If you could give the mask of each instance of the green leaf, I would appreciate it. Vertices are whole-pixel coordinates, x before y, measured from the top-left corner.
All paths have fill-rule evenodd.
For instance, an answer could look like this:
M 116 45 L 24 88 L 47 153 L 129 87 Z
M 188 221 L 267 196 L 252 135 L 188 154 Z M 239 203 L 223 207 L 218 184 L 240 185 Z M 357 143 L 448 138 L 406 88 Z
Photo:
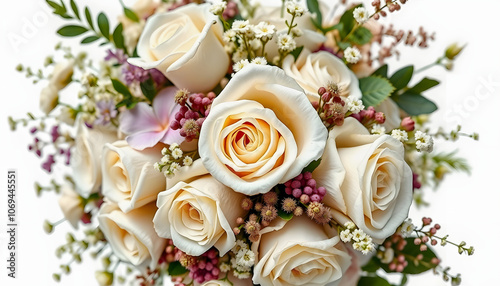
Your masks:
M 127 86 L 126 86 L 120 81 L 116 79 L 111 79 L 113 87 L 117 92 L 122 94 L 125 98 L 129 98 L 133 97 Z
M 290 54 L 294 56 L 294 60 L 296 61 L 302 51 L 304 47 L 305 46 L 302 46 L 298 47 L 291 52 Z
M 357 45 L 363 45 L 370 42 L 373 36 L 370 30 L 364 27 L 359 27 L 349 38 L 349 40 L 353 43 Z
M 322 32 L 325 34 L 330 31 L 335 30 L 339 30 L 343 29 L 343 25 L 342 23 L 338 23 L 338 24 L 325 28 L 322 28 Z
M 361 277 L 357 285 L 360 286 L 392 286 L 388 281 L 383 278 L 376 276 L 378 277 Z
M 412 65 L 403 68 L 394 73 L 389 80 L 397 90 L 407 87 L 407 86 L 411 79 L 413 75 L 413 72 L 414 68 Z
M 302 172 L 310 172 L 312 173 L 320 164 L 322 159 L 320 158 L 316 160 L 311 162 L 311 163 L 302 170 Z
M 100 39 L 100 37 L 96 36 L 89 36 L 85 38 L 80 42 L 83 44 L 88 44 L 96 41 Z
M 408 91 L 412 93 L 416 93 L 419 94 L 438 85 L 439 85 L 440 82 L 436 80 L 427 78 L 424 78 L 418 83 L 409 90 Z
M 47 0 L 47 4 L 53 8 L 53 13 L 60 16 L 64 18 L 72 18 L 67 15 L 67 10 L 64 5 L 60 5 L 53 1 Z
M 363 94 L 362 99 L 363 103 L 366 107 L 371 106 L 376 106 L 389 97 L 394 90 L 394 88 L 389 81 L 385 78 L 377 76 L 368 76 L 370 77 L 361 78 L 359 81 L 359 86 Z
M 341 50 L 344 50 L 351 46 L 351 44 L 347 42 L 343 42 L 339 41 L 338 43 L 337 41 L 337 44 Z
M 406 274 L 403 274 L 402 277 L 402 279 L 399 286 L 405 286 L 407 284 L 408 280 L 408 278 Z
M 80 35 L 88 31 L 88 29 L 84 27 L 75 25 L 70 25 L 60 28 L 57 32 L 58 34 L 65 37 L 72 37 Z
M 313 23 L 318 29 L 322 29 L 322 14 L 320 9 L 319 4 L 317 0 L 307 0 L 307 7 L 308 9 L 311 13 L 316 15 L 316 17 L 311 19 Z
M 342 23 L 342 28 L 339 32 L 340 38 L 344 41 L 346 37 L 352 30 L 356 25 L 356 21 L 353 14 L 354 9 L 359 7 L 363 5 L 358 5 L 346 11 L 341 17 L 339 23 Z
M 151 77 L 147 80 L 145 81 L 140 84 L 140 87 L 145 97 L 152 103 L 154 98 L 156 95 L 156 90 L 154 84 L 154 82 Z
M 110 38 L 109 29 L 109 22 L 107 17 L 104 13 L 100 12 L 98 16 L 98 26 L 101 33 L 104 37 L 108 39 Z
M 169 263 L 168 270 L 167 270 L 169 275 L 172 276 L 176 276 L 181 275 L 188 272 L 188 270 L 181 265 L 180 262 L 176 261 Z
M 115 29 L 113 33 L 113 41 L 117 49 L 125 49 L 123 33 L 123 25 L 120 23 Z
M 381 76 L 387 78 L 388 76 L 388 65 L 386 64 L 377 69 L 376 71 L 372 73 L 372 76 Z
M 86 19 L 90 27 L 94 30 L 95 30 L 95 29 L 92 18 L 90 11 L 88 7 L 85 7 L 85 13 Z
M 278 216 L 284 220 L 288 221 L 292 219 L 294 215 L 292 211 L 292 213 L 288 213 L 284 211 L 280 208 L 278 211 Z
M 135 22 L 139 22 L 140 21 L 139 17 L 135 14 L 136 13 L 128 8 L 124 7 L 124 13 L 127 18 Z
M 423 95 L 407 92 L 406 92 L 401 95 L 391 97 L 396 103 L 399 107 L 409 114 L 409 115 L 414 116 L 422 114 L 429 114 L 437 110 L 437 107 L 435 103 L 422 96 Z
M 364 271 L 369 272 L 376 272 L 380 267 L 378 263 L 372 258 L 373 259 L 370 259 L 368 263 L 364 265 L 361 269 Z
M 77 19 L 81 20 L 80 15 L 77 4 L 73 1 L 75 0 L 70 0 L 70 4 L 72 9 L 74 13 L 77 18 Z

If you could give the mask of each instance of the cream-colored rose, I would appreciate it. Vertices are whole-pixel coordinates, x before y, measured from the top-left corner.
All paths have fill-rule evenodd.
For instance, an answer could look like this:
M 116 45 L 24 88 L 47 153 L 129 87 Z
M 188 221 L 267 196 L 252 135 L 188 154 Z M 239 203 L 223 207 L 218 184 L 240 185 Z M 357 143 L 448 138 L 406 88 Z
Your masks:
M 342 126 L 336 126 L 330 133 L 321 163 L 313 173 L 318 185 L 327 188 L 327 194 L 322 202 L 331 207 L 334 219 L 341 224 L 351 221 L 373 238 L 374 242 L 379 243 L 395 232 L 397 228 L 407 217 L 412 200 L 412 171 L 404 159 L 404 148 L 401 142 L 388 135 L 370 135 L 366 128 L 353 118 L 347 118 Z
M 160 172 L 154 169 L 154 164 L 160 161 L 162 157 L 161 151 L 164 145 L 160 144 L 154 147 L 139 151 L 132 148 L 124 141 L 118 141 L 104 146 L 102 157 L 102 192 L 105 197 L 119 206 L 122 211 L 128 212 L 134 209 L 145 205 L 156 200 L 158 193 L 165 190 L 165 176 Z
M 138 43 L 137 50 L 139 57 L 128 59 L 131 64 L 147 69 L 155 68 L 160 70 L 177 88 L 185 88 L 192 92 L 206 92 L 215 87 L 226 74 L 229 64 L 229 58 L 224 49 L 222 39 L 223 27 L 217 17 L 209 12 L 210 3 L 200 5 L 190 4 L 169 12 L 154 15 L 147 20 L 146 25 Z
M 221 257 L 234 246 L 236 239 L 232 229 L 235 225 L 236 218 L 241 216 L 245 213 L 241 208 L 239 202 L 245 197 L 225 186 L 209 175 L 204 176 L 194 177 L 179 182 L 173 187 L 159 194 L 157 201 L 158 210 L 153 220 L 155 228 L 159 236 L 172 239 L 176 247 L 190 255 L 198 256 L 204 253 L 213 246 L 218 249 Z M 192 169 L 205 170 L 198 160 L 191 170 L 196 174 L 201 172 Z
M 70 61 L 58 63 L 54 68 L 49 80 L 49 84 L 54 86 L 57 90 L 61 90 L 65 87 L 71 82 L 74 70 L 74 66 L 75 64 L 74 60 L 68 60 Z
M 388 98 L 387 98 L 374 108 L 378 112 L 382 112 L 386 115 L 386 119 L 383 125 L 388 131 L 399 127 L 401 123 L 401 111 L 398 106 L 392 99 Z
M 286 76 L 282 70 L 276 67 L 256 65 L 249 65 L 237 73 L 213 102 L 211 112 L 204 122 L 199 139 L 199 153 L 207 170 L 219 181 L 236 191 L 249 195 L 267 192 L 278 183 L 283 183 L 296 176 L 311 162 L 319 158 L 323 151 L 327 135 L 326 129 L 303 91 L 292 78 Z
M 122 212 L 117 205 L 106 201 L 102 206 L 97 217 L 99 222 L 99 226 L 110 245 L 115 255 L 119 258 L 141 268 L 145 268 L 149 265 L 153 270 L 166 246 L 166 240 L 159 237 L 156 233 L 153 226 L 152 219 L 156 211 L 156 207 L 154 203 L 133 210 L 127 213 Z
M 357 78 L 351 70 L 345 65 L 343 61 L 329 52 L 323 51 L 312 53 L 308 50 L 304 49 L 299 56 L 296 61 L 292 55 L 287 56 L 283 62 L 283 69 L 287 75 L 296 80 L 299 85 L 303 88 L 311 101 L 319 101 L 318 88 L 325 87 L 330 83 L 336 84 L 340 90 L 340 95 L 344 97 L 351 96 L 360 99 L 362 95 L 359 87 L 359 83 Z
M 234 283 L 230 283 L 229 281 L 219 280 L 210 280 L 212 281 L 208 281 L 202 284 L 201 286 L 234 286 Z
M 263 228 L 260 232 L 261 236 L 260 240 L 252 244 L 252 250 L 256 255 L 256 263 L 254 267 L 253 281 L 255 284 L 280 286 L 285 285 L 325 285 L 334 286 L 338 285 L 344 273 L 349 267 L 351 258 L 338 235 L 332 236 L 320 225 L 313 222 L 305 216 L 291 218 L 293 219 L 287 222 L 279 220 L 276 226 Z
M 307 11 L 303 16 L 294 18 L 294 24 L 297 24 L 297 28 L 302 31 L 302 35 L 295 38 L 297 48 L 302 46 L 306 49 L 316 51 L 326 39 L 322 34 L 318 32 L 311 20 L 312 15 Z M 288 28 L 285 22 L 286 20 L 290 23 L 292 16 L 285 11 L 283 19 L 281 16 L 281 6 L 271 6 L 259 5 L 255 11 L 254 17 L 250 19 L 250 24 L 257 24 L 263 21 L 275 26 L 277 35 L 287 33 Z M 266 48 L 267 58 L 271 60 L 278 55 L 278 46 L 276 42 L 277 36 L 267 43 Z
M 61 188 L 62 194 L 58 201 L 60 207 L 65 217 L 76 230 L 78 227 L 78 223 L 81 219 L 84 213 L 84 207 L 82 199 L 78 193 L 68 185 L 64 184 Z
M 101 184 L 101 161 L 102 149 L 105 144 L 113 142 L 117 140 L 117 134 L 116 130 L 108 129 L 99 126 L 87 127 L 81 116 L 77 120 L 77 130 L 74 149 L 72 149 L 70 163 L 72 170 L 72 175 L 76 185 L 76 189 L 79 194 L 86 198 L 92 193 L 97 192 Z
M 49 84 L 49 85 L 45 87 L 41 90 L 39 104 L 41 110 L 47 115 L 58 105 L 59 96 L 58 93 L 58 89 L 56 89 L 54 85 Z

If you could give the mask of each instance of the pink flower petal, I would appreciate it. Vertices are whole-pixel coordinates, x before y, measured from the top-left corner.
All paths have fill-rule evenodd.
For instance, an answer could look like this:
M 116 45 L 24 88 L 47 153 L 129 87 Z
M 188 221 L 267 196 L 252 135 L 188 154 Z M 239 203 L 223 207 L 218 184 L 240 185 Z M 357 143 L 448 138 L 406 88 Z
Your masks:
M 163 130 L 158 132 L 154 131 L 150 131 L 138 133 L 133 134 L 126 137 L 126 140 L 129 145 L 133 148 L 137 150 L 143 150 L 146 148 L 152 147 L 156 145 L 162 138 L 165 134 L 167 130 Z
M 176 93 L 178 89 L 173 86 L 161 90 L 156 96 L 153 102 L 153 110 L 158 120 L 162 125 L 166 127 L 169 123 L 169 119 L 180 109 L 180 106 L 176 104 L 174 99 Z
M 151 131 L 159 131 L 163 130 L 162 125 L 156 117 L 151 106 L 144 102 L 139 102 L 133 109 L 127 110 L 123 112 L 120 121 L 120 125 L 121 131 L 127 134 L 132 134 L 140 132 Z
M 181 144 L 185 139 L 185 138 L 181 136 L 179 130 L 173 130 L 169 128 L 169 129 L 161 140 L 160 140 L 162 143 L 169 144 L 169 145 L 173 143 Z

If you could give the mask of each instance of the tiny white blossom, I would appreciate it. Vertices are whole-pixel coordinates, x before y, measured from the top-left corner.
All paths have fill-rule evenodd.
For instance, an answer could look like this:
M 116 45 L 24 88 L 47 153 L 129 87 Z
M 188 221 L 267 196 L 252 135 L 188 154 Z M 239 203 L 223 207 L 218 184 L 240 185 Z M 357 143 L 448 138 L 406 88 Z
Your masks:
M 384 126 L 378 124 L 374 124 L 371 130 L 372 135 L 373 134 L 377 134 L 381 135 L 386 133 L 386 130 Z
M 349 221 L 345 223 L 344 226 L 348 229 L 352 230 L 356 228 L 356 225 L 352 222 Z
M 371 243 L 366 243 L 362 245 L 363 250 L 362 251 L 361 250 L 362 254 L 366 255 L 374 251 L 375 249 L 374 245 Z
M 219 270 L 224 273 L 225 273 L 231 270 L 231 266 L 227 263 L 221 263 L 219 267 Z
M 362 57 L 361 53 L 358 48 L 354 47 L 348 47 L 344 52 L 344 57 L 347 62 L 353 64 L 357 63 Z
M 403 237 L 407 237 L 414 231 L 415 227 L 415 225 L 413 225 L 412 221 L 409 217 L 407 220 L 405 220 L 401 227 L 401 231 L 400 229 L 401 234 Z
M 180 169 L 180 165 L 179 164 L 174 162 L 174 163 L 171 164 L 169 168 L 169 170 L 172 174 L 179 170 Z
M 237 254 L 236 256 L 237 264 L 246 267 L 251 267 L 254 265 L 255 259 L 255 253 L 252 251 L 248 249 L 241 249 Z
M 173 150 L 172 153 L 172 157 L 175 159 L 180 159 L 182 157 L 183 153 L 183 151 L 179 148 L 177 148 Z
M 232 25 L 232 30 L 233 30 L 237 33 L 243 34 L 247 33 L 250 29 L 251 26 L 250 25 L 248 20 L 235 20 Z
M 168 153 L 168 149 L 165 147 L 164 147 L 161 152 L 162 155 L 167 155 Z
M 359 7 L 355 9 L 354 8 L 353 15 L 355 19 L 359 24 L 364 24 L 367 20 L 368 22 L 369 17 L 367 9 L 363 7 Z
M 250 272 L 241 272 L 234 270 L 236 271 L 233 271 L 234 276 L 238 278 L 239 279 L 245 279 L 250 278 Z
M 277 40 L 278 46 L 280 51 L 285 52 L 289 52 L 293 51 L 296 47 L 296 43 L 292 36 L 287 34 L 279 34 Z
M 169 149 L 171 152 L 180 147 L 179 146 L 177 143 L 172 143 L 169 148 Z
M 222 14 L 225 9 L 227 5 L 228 4 L 224 1 L 217 3 L 213 3 L 209 10 L 209 11 L 215 15 L 217 15 Z
M 303 6 L 292 0 L 288 0 L 285 5 L 288 13 L 297 17 L 301 17 L 307 10 Z
M 191 166 L 193 162 L 192 158 L 189 156 L 185 156 L 183 160 L 183 165 L 186 166 Z
M 243 59 L 239 61 L 233 65 L 233 70 L 235 73 L 239 71 L 245 67 L 246 66 L 250 64 L 248 60 L 247 59 Z
M 415 132 L 416 148 L 419 152 L 432 152 L 434 142 L 432 137 L 424 132 L 423 132 L 419 130 Z
M 170 160 L 170 156 L 168 155 L 166 155 L 161 158 L 161 163 L 165 163 L 164 164 L 169 162 Z
M 155 162 L 154 165 L 154 169 L 160 172 L 161 172 L 161 168 L 159 162 Z
M 363 241 L 365 239 L 366 235 L 363 231 L 359 229 L 355 229 L 352 233 L 352 239 L 357 242 Z
M 291 33 L 295 39 L 296 38 L 300 37 L 304 34 L 303 33 L 302 29 L 301 29 L 297 27 L 293 28 L 292 27 Z
M 267 60 L 263 57 L 258 57 L 254 58 L 251 62 L 252 64 L 265 65 L 267 64 Z
M 356 114 L 358 113 L 365 108 L 365 107 L 360 99 L 355 98 L 351 96 L 349 96 L 346 100 L 346 102 L 345 102 L 348 109 L 348 111 L 353 112 L 351 113 Z
M 231 251 L 236 254 L 242 249 L 249 249 L 249 245 L 242 240 L 237 240 L 234 246 Z
M 403 143 L 406 141 L 408 141 L 408 135 L 406 131 L 398 129 L 393 129 L 391 133 L 391 136 L 396 139 Z
M 223 41 L 227 43 L 234 42 L 236 41 L 236 31 L 232 30 L 227 30 L 223 35 Z
M 346 230 L 344 230 L 340 232 L 340 238 L 343 242 L 347 243 L 351 241 L 352 237 L 352 235 L 348 229 Z
M 253 30 L 256 38 L 261 39 L 265 41 L 272 39 L 273 36 L 275 32 L 275 26 L 267 23 L 265 22 L 259 22 L 258 24 L 253 27 Z
M 247 59 L 248 55 L 248 53 L 245 49 L 241 48 L 239 48 L 233 53 L 232 58 L 233 62 L 237 63 L 238 62 L 242 60 Z

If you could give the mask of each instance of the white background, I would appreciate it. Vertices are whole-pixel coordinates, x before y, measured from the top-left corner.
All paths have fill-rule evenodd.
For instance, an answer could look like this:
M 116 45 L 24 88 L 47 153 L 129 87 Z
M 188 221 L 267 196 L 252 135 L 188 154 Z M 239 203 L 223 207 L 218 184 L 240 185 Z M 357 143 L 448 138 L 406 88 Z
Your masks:
M 460 123 L 464 131 L 481 133 L 479 143 L 465 138 L 454 144 L 436 141 L 436 149 L 449 151 L 460 148 L 460 155 L 468 159 L 473 168 L 473 175 L 457 174 L 449 176 L 438 191 L 428 190 L 426 199 L 432 202 L 432 207 L 421 210 L 412 210 L 412 216 L 417 222 L 423 215 L 430 216 L 442 225 L 441 234 L 450 234 L 450 239 L 459 242 L 463 240 L 475 246 L 476 252 L 472 257 L 458 256 L 455 247 L 437 248 L 444 264 L 451 267 L 451 273 L 462 272 L 463 285 L 491 285 L 498 273 L 496 259 L 500 253 L 497 243 L 500 234 L 498 208 L 500 204 L 500 191 L 498 184 L 500 173 L 498 144 L 500 137 L 498 110 L 500 101 L 500 48 L 498 16 L 500 2 L 493 0 L 466 1 L 462 0 L 421 0 L 408 2 L 399 13 L 390 16 L 397 28 L 415 30 L 421 25 L 429 31 L 435 31 L 438 37 L 427 50 L 413 49 L 402 54 L 400 61 L 392 65 L 393 69 L 409 64 L 421 67 L 437 58 L 448 44 L 457 41 L 468 46 L 458 59 L 453 72 L 449 73 L 440 68 L 434 68 L 427 72 L 428 76 L 444 80 L 444 84 L 426 94 L 440 105 L 440 109 L 431 119 L 449 129 Z M 0 285 L 56 285 L 51 277 L 53 272 L 59 272 L 58 265 L 65 260 L 58 261 L 54 253 L 56 247 L 64 242 L 64 234 L 71 228 L 65 222 L 50 236 L 43 233 L 42 224 L 45 219 L 56 221 L 62 217 L 55 196 L 49 195 L 37 198 L 33 189 L 34 180 L 48 184 L 49 178 L 40 168 L 41 162 L 26 150 L 32 139 L 27 130 L 22 128 L 15 132 L 10 132 L 7 123 L 8 114 L 16 118 L 24 117 L 27 111 L 38 111 L 38 94 L 43 84 L 34 86 L 20 74 L 13 70 L 19 62 L 36 68 L 42 67 L 45 56 L 53 53 L 53 46 L 62 39 L 56 36 L 55 32 L 64 22 L 52 16 L 44 1 L 19 0 L 5 2 L 0 25 L 2 39 L 0 45 L 1 81 L 0 128 L 1 159 L 0 182 Z M 15 280 L 6 277 L 5 261 L 7 257 L 6 214 L 6 183 L 7 170 L 12 168 L 18 171 L 17 207 L 18 229 L 18 255 L 17 276 Z M 101 267 L 86 257 L 86 261 L 81 265 L 75 265 L 71 277 L 63 277 L 61 285 L 95 285 L 94 272 Z M 119 1 L 90 1 L 78 1 L 89 6 L 96 16 L 99 10 L 105 10 L 112 20 L 120 11 Z M 433 274 L 411 278 L 409 285 L 449 285 Z M 64 40 L 66 45 L 77 47 L 78 40 Z M 22 42 L 16 44 L 11 41 L 14 37 Z

